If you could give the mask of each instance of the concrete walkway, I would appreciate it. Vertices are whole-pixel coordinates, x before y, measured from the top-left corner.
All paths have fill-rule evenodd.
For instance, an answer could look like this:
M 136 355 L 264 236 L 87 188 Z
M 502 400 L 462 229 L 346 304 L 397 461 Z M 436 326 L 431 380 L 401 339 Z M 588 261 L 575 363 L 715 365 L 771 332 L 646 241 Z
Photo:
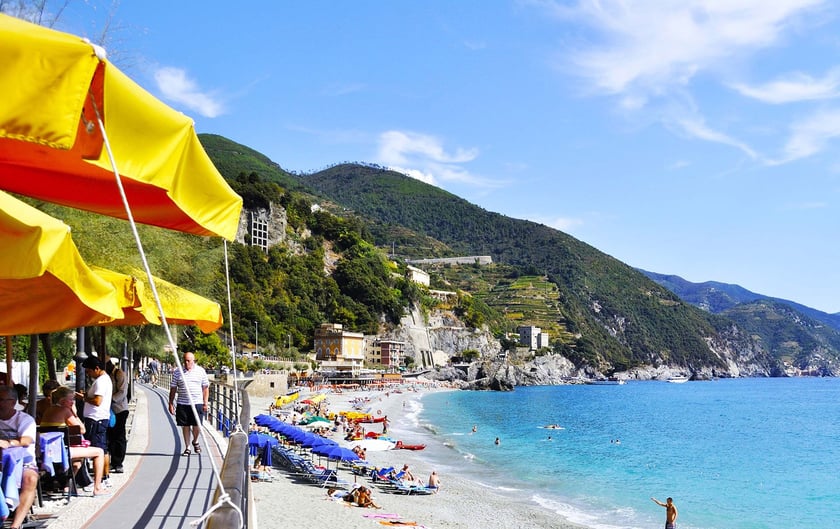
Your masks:
M 209 458 L 213 456 L 217 470 L 221 466 L 224 440 L 210 427 L 205 429 L 202 455 L 180 456 L 184 448 L 180 430 L 167 410 L 167 394 L 158 388 L 135 383 L 136 401 L 126 459 L 124 463 L 125 474 L 111 474 L 113 496 L 106 499 L 94 498 L 83 492 L 46 524 L 49 529 L 115 529 L 119 528 L 188 529 L 191 522 L 198 519 L 209 510 L 216 486 L 216 478 Z

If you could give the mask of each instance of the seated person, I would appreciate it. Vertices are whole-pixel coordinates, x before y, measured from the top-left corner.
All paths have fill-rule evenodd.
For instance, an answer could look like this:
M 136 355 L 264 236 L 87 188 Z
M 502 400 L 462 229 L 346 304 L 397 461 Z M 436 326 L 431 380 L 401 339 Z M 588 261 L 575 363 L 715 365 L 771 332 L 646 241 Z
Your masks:
M 52 405 L 43 413 L 41 426 L 79 426 L 82 434 L 86 431 L 84 425 L 77 415 L 75 409 L 75 392 L 71 389 L 63 386 L 54 390 L 51 395 Z M 82 460 L 89 458 L 93 459 L 94 473 L 94 496 L 107 496 L 111 495 L 102 485 L 105 460 L 104 452 L 101 448 L 89 446 L 70 446 L 69 448 L 75 474 L 81 466 Z
M 46 379 L 42 385 L 42 390 L 44 397 L 40 399 L 36 402 L 36 414 L 35 418 L 37 424 L 40 424 L 44 412 L 52 403 L 50 396 L 52 392 L 61 385 L 54 379 Z
M 381 507 L 375 504 L 372 500 L 371 495 L 371 491 L 366 487 L 362 486 L 358 488 L 356 496 L 356 502 L 358 506 L 366 508 L 372 508 L 381 509 Z
M 439 477 L 436 471 L 432 471 L 432 472 L 429 478 L 427 488 L 432 489 L 436 489 L 436 490 L 440 488 L 440 482 Z
M 8 386 L 0 386 L 0 449 L 15 447 L 25 447 L 31 458 L 31 463 L 26 463 L 22 473 L 19 494 L 19 503 L 16 509 L 10 527 L 12 529 L 20 528 L 24 522 L 34 501 L 39 477 L 36 461 L 35 444 L 37 429 L 34 418 L 27 414 L 15 409 L 18 399 L 18 394 L 14 387 Z

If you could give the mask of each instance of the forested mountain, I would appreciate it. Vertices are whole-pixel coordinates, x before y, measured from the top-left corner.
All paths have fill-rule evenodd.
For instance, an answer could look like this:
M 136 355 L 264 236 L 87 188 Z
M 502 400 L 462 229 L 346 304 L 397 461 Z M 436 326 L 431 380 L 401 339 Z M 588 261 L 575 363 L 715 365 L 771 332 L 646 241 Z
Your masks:
M 557 351 L 575 361 L 589 364 L 609 372 L 659 362 L 682 366 L 700 365 L 714 368 L 724 366 L 721 357 L 712 352 L 706 340 L 727 328 L 730 322 L 698 310 L 635 270 L 575 238 L 546 226 L 489 212 L 451 194 L 398 173 L 377 167 L 346 163 L 301 178 L 307 187 L 371 221 L 377 244 L 390 248 L 394 234 L 405 228 L 444 243 L 452 255 L 490 255 L 496 261 L 543 273 L 557 286 L 562 322 L 575 341 L 561 344 Z M 416 258 L 434 257 L 408 244 L 396 251 L 401 257 Z
M 667 365 L 713 375 L 742 372 L 760 374 L 778 373 L 774 358 L 794 358 L 804 367 L 814 366 L 814 354 L 834 359 L 837 355 L 832 338 L 808 342 L 797 357 L 772 346 L 772 341 L 752 327 L 737 324 L 737 320 L 699 309 L 639 271 L 556 229 L 484 210 L 452 194 L 396 172 L 365 164 L 340 164 L 307 176 L 291 174 L 260 154 L 221 137 L 201 135 L 208 153 L 228 180 L 240 178 L 247 171 L 301 194 L 337 216 L 360 224 L 383 254 L 392 252 L 397 260 L 464 255 L 490 255 L 495 262 L 514 267 L 519 273 L 547 278 L 557 289 L 552 289 L 551 311 L 557 314 L 556 328 L 562 329 L 553 345 L 554 351 L 582 366 L 590 366 L 605 374 L 637 367 Z M 491 291 L 485 290 L 481 298 L 486 300 Z M 469 279 L 458 288 L 468 288 Z
M 840 314 L 829 314 L 792 301 L 763 295 L 752 292 L 737 285 L 723 283 L 712 281 L 697 283 L 690 282 L 676 275 L 668 275 L 640 270 L 645 275 L 676 294 L 682 299 L 712 313 L 723 314 L 739 305 L 763 300 L 777 302 L 787 306 L 815 321 L 822 323 L 840 331 Z

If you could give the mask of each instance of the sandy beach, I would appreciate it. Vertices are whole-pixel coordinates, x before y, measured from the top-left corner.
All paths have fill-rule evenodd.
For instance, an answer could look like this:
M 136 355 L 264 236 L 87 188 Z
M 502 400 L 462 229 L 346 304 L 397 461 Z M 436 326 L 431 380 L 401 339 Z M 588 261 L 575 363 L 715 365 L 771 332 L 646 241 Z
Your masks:
M 312 528 L 372 529 L 394 520 L 429 528 L 488 528 L 508 529 L 513 527 L 544 528 L 579 528 L 556 514 L 539 506 L 515 491 L 507 492 L 491 489 L 449 471 L 440 475 L 441 485 L 439 493 L 428 495 L 407 495 L 387 493 L 362 476 L 356 476 L 356 481 L 373 490 L 373 500 L 381 509 L 363 508 L 327 498 L 326 489 L 299 479 L 280 466 L 271 471 L 273 482 L 252 482 L 252 490 L 257 516 L 257 527 L 268 529 L 294 526 Z M 420 399 L 425 391 L 449 391 L 449 389 L 424 389 L 415 391 L 389 392 L 375 390 L 327 394 L 328 409 L 333 412 L 352 409 L 351 401 L 360 397 L 368 399 L 371 408 L 388 416 L 392 428 L 403 432 L 416 427 L 405 417 L 404 410 L 413 408 L 410 401 Z M 401 450 L 367 451 L 367 460 L 379 467 L 408 465 L 415 477 L 425 483 L 434 468 L 423 458 L 423 451 Z M 252 398 L 251 403 L 252 414 L 269 413 L 270 398 Z M 355 477 L 349 470 L 340 470 L 340 478 L 352 481 Z M 350 445 L 336 433 L 334 439 L 344 446 Z M 379 424 L 370 426 L 373 431 L 382 431 Z

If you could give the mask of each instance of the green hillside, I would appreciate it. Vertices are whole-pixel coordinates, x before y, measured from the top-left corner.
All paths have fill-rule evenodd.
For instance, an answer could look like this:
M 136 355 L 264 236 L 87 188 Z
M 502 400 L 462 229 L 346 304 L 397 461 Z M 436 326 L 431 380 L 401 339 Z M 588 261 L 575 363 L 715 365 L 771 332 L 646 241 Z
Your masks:
M 699 364 L 719 367 L 721 360 L 711 353 L 703 338 L 717 334 L 717 327 L 725 323 L 680 300 L 677 296 L 647 278 L 643 274 L 569 235 L 536 223 L 511 218 L 487 211 L 449 193 L 398 173 L 378 167 L 354 164 L 336 166 L 302 178 L 306 186 L 370 220 L 377 245 L 390 246 L 389 234 L 398 226 L 438 240 L 450 249 L 449 255 L 490 255 L 497 262 L 518 266 L 528 273 L 545 273 L 558 290 L 557 306 L 568 331 L 581 337 L 562 352 L 572 359 L 607 369 L 624 369 L 658 359 L 676 365 Z M 436 256 L 406 248 L 404 257 L 423 258 Z

